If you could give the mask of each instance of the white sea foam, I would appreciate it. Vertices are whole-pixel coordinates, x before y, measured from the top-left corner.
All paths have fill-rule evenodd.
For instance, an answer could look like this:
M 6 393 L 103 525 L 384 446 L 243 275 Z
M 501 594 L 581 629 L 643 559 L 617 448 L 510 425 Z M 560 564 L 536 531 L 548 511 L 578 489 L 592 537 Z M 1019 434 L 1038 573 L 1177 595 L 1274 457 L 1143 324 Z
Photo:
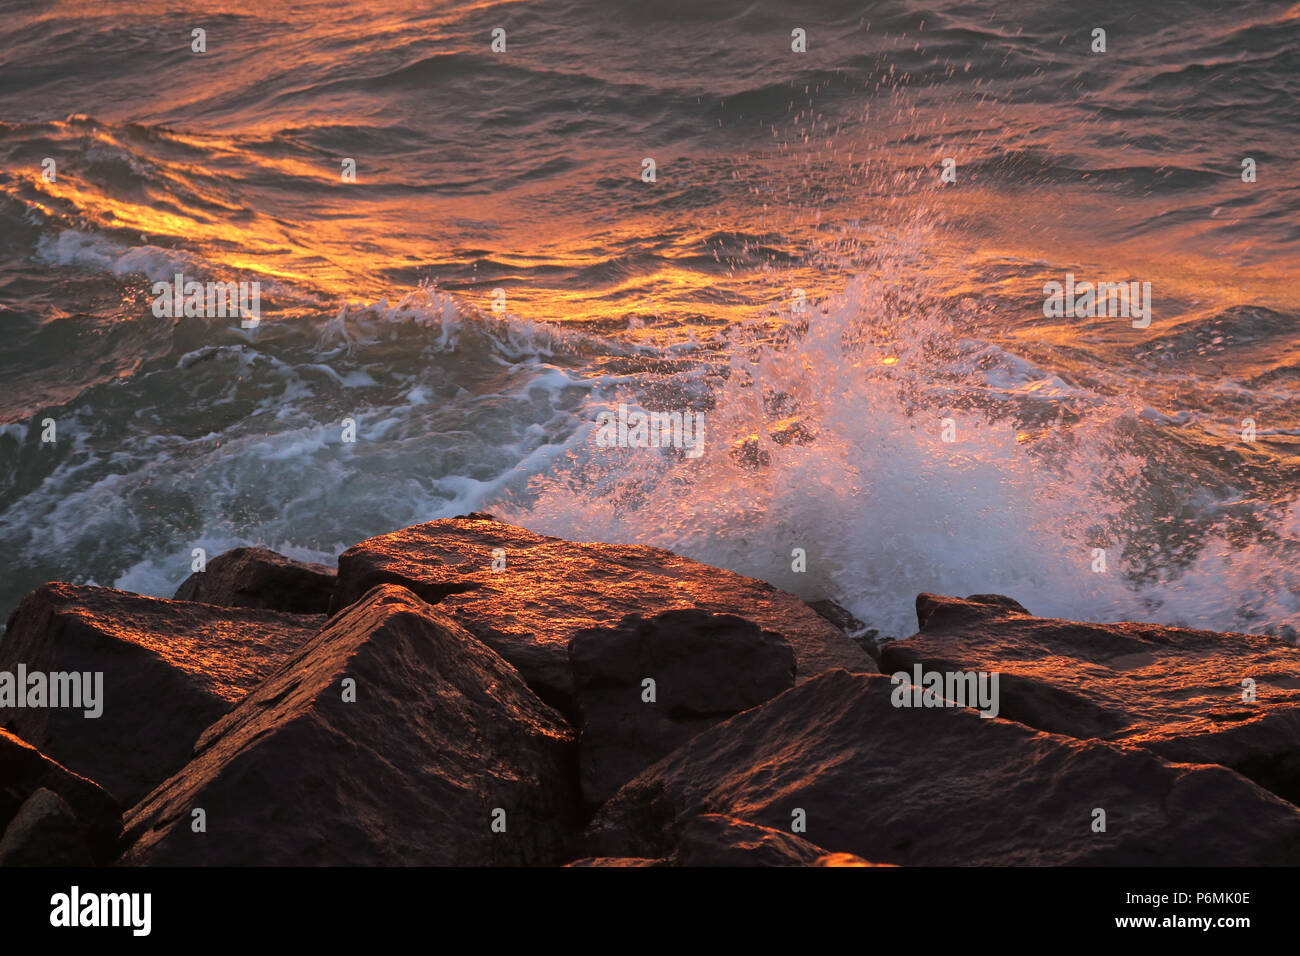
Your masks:
M 969 340 L 943 345 L 947 317 L 911 302 L 909 330 L 882 345 L 869 333 L 894 321 L 880 312 L 881 291 L 866 281 L 857 283 L 798 339 L 779 349 L 732 335 L 728 378 L 709 391 L 709 449 L 700 461 L 596 448 L 585 432 L 576 434 L 573 459 L 560 474 L 536 476 L 531 494 L 494 509 L 535 530 L 577 539 L 655 545 L 775 583 L 809 599 L 832 597 L 886 635 L 904 636 L 914 631 L 913 599 L 918 592 L 1010 594 L 1038 614 L 1086 620 L 1147 620 L 1240 631 L 1300 623 L 1299 576 L 1286 568 L 1280 548 L 1257 543 L 1235 550 L 1213 539 L 1188 566 L 1151 569 L 1132 552 L 1160 530 L 1143 524 L 1161 493 L 1161 475 L 1179 467 L 1176 459 L 1152 461 L 1133 443 L 1145 420 L 1178 425 L 1188 416 L 1156 414 L 1141 404 L 1089 393 L 1012 356 Z M 1083 418 L 1028 441 L 1008 415 L 1007 401 L 1019 410 L 1065 408 Z M 781 443 L 770 437 L 775 425 L 790 418 L 816 438 L 809 444 Z M 592 396 L 585 418 L 611 404 L 607 393 Z M 980 405 L 953 408 L 955 396 L 983 395 Z M 807 572 L 791 570 L 794 548 L 807 554 Z M 1094 548 L 1106 550 L 1107 571 L 1097 573 Z M 953 421 L 956 441 L 943 441 L 943 420 Z M 1212 516 L 1215 501 L 1207 494 L 1199 512 Z

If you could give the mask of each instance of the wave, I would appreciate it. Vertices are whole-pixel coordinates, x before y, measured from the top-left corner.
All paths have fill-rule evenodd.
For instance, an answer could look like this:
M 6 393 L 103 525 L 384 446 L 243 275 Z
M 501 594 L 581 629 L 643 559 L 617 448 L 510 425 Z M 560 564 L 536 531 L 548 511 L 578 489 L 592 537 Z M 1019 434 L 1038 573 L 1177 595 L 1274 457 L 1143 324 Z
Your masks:
M 660 381 L 653 407 L 705 409 L 708 451 L 694 460 L 668 450 L 597 448 L 591 426 L 575 436 L 564 470 L 535 477 L 527 490 L 489 508 L 535 530 L 576 539 L 656 545 L 772 582 L 810 599 L 831 597 L 887 636 L 911 634 L 915 593 L 1008 593 L 1039 614 L 1083 620 L 1131 619 L 1245 632 L 1300 625 L 1299 501 L 1244 499 L 1233 472 L 1204 464 L 1222 446 L 1170 441 L 1170 429 L 1185 423 L 1125 397 L 1102 394 L 1070 384 L 968 332 L 947 303 L 919 291 L 900 299 L 896 274 L 855 278 L 844 294 L 804 321 L 789 316 L 788 337 L 777 345 L 768 327 L 732 332 L 722 366 L 669 389 Z M 583 417 L 589 423 L 617 402 L 640 397 L 626 392 L 593 394 Z

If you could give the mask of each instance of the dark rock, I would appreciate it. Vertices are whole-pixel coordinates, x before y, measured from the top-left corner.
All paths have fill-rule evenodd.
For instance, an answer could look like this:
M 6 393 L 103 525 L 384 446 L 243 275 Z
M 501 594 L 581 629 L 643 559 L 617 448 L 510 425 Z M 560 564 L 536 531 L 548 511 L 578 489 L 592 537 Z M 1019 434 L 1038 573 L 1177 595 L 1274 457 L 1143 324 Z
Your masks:
M 260 682 L 325 624 L 325 618 L 148 598 L 109 588 L 50 583 L 30 593 L 14 612 L 0 644 L 0 671 L 14 672 L 20 663 L 31 671 L 103 672 L 102 715 L 88 719 L 83 708 L 0 708 L 0 723 L 43 749 L 50 756 L 103 785 L 125 805 L 134 802 L 185 763 L 199 734 Z
M 1293 865 L 1300 862 L 1300 810 L 1225 767 L 1173 764 L 1146 750 L 1041 733 L 1009 720 L 983 718 L 971 709 L 896 707 L 891 679 L 832 670 L 700 734 L 629 782 L 601 808 L 588 830 L 588 851 L 594 854 L 667 857 L 695 816 L 716 812 L 787 832 L 802 809 L 807 830 L 798 835 L 833 852 L 850 852 L 869 860 L 911 865 Z M 1106 811 L 1106 831 L 1093 832 L 1097 808 Z
M 571 856 L 567 845 L 577 806 L 575 732 L 530 692 L 513 668 L 442 613 L 399 586 L 378 587 L 336 618 L 292 659 L 200 737 L 194 759 L 128 813 L 125 863 L 173 865 L 449 865 L 557 863 Z M 206 812 L 206 833 L 193 833 L 192 812 L 201 808 Z M 491 830 L 495 809 L 505 810 L 505 833 Z M 355 701 L 345 701 L 345 679 L 355 680 Z
M 95 862 L 102 864 L 110 863 L 116 853 L 121 824 L 120 808 L 110 795 L 93 782 L 72 772 L 11 733 L 0 728 L 0 825 L 6 835 L 32 795 L 42 788 L 56 794 L 70 810 L 80 827 L 80 836 Z M 17 846 L 42 845 L 26 843 L 23 834 L 30 831 L 35 816 L 44 816 L 42 802 L 29 810 L 14 837 Z M 54 845 L 46 843 L 46 848 L 53 850 Z M 18 847 L 4 844 L 16 852 Z
M 883 672 L 909 671 L 917 662 L 927 670 L 1000 671 L 1000 716 L 1046 731 L 1081 738 L 1094 737 L 1146 747 L 1172 761 L 1221 764 L 1234 769 L 1294 803 L 1300 801 L 1300 650 L 1276 638 L 1130 623 L 1092 624 L 1032 617 L 1016 602 L 951 598 L 922 593 L 917 600 L 920 633 L 884 648 L 881 667 Z M 1243 701 L 1243 679 L 1255 681 L 1256 702 Z
M 828 599 L 809 601 L 809 606 L 826 620 L 839 629 L 864 650 L 873 661 L 879 662 L 878 630 L 871 628 L 838 603 Z
M 175 599 L 224 606 L 273 610 L 299 614 L 324 614 L 328 612 L 330 597 L 335 586 L 336 570 L 325 565 L 298 561 L 264 548 L 242 547 L 224 553 L 211 560 L 203 571 L 194 573 L 181 584 L 175 594 Z
M 573 684 L 567 654 L 568 641 L 580 630 L 607 625 L 635 612 L 647 617 L 668 610 L 688 608 L 739 615 L 786 638 L 795 651 L 798 680 L 833 667 L 875 672 L 877 667 L 863 651 L 796 597 L 752 578 L 713 568 L 654 547 L 572 543 L 487 519 L 436 520 L 362 542 L 340 555 L 338 584 L 331 606 L 336 611 L 349 605 L 377 583 L 398 582 L 444 610 L 514 665 L 542 698 L 571 714 Z M 506 569 L 493 571 L 494 551 L 498 550 Z
M 816 430 L 803 421 L 792 417 L 774 423 L 769 430 L 769 437 L 776 445 L 808 445 L 813 443 L 817 436 Z
M 999 606 L 1008 610 L 1024 614 L 1030 614 L 1020 603 L 1009 597 L 997 594 L 976 594 L 967 596 L 966 601 L 974 603 Z
M 593 867 L 656 867 L 668 865 L 666 861 L 657 859 L 622 857 L 588 857 L 564 864 L 568 867 L 586 868 Z
M 727 815 L 703 813 L 687 820 L 681 830 L 671 861 L 674 865 L 733 867 L 809 866 L 826 854 L 825 850 L 792 833 L 757 825 Z
M 770 466 L 771 460 L 771 453 L 761 445 L 758 438 L 754 436 L 750 436 L 731 443 L 729 450 L 729 455 L 738 465 L 749 470 L 756 470 Z
M 66 803 L 55 793 L 43 787 L 34 791 L 22 805 L 0 839 L 0 866 L 90 866 L 95 861 L 85 841 L 84 829 Z
M 590 803 L 602 802 L 629 779 L 703 729 L 771 698 L 794 685 L 795 658 L 785 638 L 738 617 L 690 609 L 664 612 L 649 619 L 629 614 L 618 627 L 579 630 L 568 645 L 581 721 L 580 762 L 583 798 Z M 654 680 L 655 701 L 644 701 L 643 679 Z
M 951 623 L 973 618 L 977 619 L 993 611 L 998 611 L 1008 616 L 1019 614 L 1028 616 L 1029 612 L 1013 599 L 1000 595 L 987 594 L 970 596 L 964 600 L 923 592 L 917 595 L 915 603 L 919 627 L 923 629 L 932 625 Z

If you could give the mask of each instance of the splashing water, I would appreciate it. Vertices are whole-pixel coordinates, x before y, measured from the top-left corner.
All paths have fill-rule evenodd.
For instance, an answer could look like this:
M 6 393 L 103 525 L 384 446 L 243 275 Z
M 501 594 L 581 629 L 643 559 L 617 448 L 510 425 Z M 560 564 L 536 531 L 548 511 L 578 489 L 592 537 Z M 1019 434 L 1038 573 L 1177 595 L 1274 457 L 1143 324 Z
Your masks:
M 869 274 L 854 276 L 843 293 L 806 315 L 751 322 L 730 330 L 713 356 L 665 381 L 635 381 L 639 391 L 707 410 L 707 452 L 695 461 L 666 449 L 598 449 L 585 428 L 559 473 L 534 476 L 528 491 L 497 510 L 534 529 L 575 539 L 653 544 L 769 581 L 809 599 L 831 597 L 886 635 L 904 636 L 913 630 L 912 600 L 919 590 L 950 594 L 1007 592 L 1039 614 L 1089 620 L 1154 619 L 1194 626 L 1245 629 L 1300 623 L 1296 574 L 1278 570 L 1275 561 L 1300 547 L 1295 532 L 1231 549 L 1213 517 L 1224 504 L 1207 495 L 1197 516 L 1176 521 L 1160 510 L 1183 465 L 1140 401 L 1091 394 L 989 344 L 978 333 L 995 315 L 929 289 L 915 267 L 929 231 L 918 228 Z M 1202 525 L 1198 549 L 1180 551 L 1176 525 Z M 593 396 L 586 418 L 629 396 Z M 1235 599 L 1221 586 L 1228 575 L 1242 587 Z M 1251 571 L 1262 564 L 1276 569 L 1265 577 Z

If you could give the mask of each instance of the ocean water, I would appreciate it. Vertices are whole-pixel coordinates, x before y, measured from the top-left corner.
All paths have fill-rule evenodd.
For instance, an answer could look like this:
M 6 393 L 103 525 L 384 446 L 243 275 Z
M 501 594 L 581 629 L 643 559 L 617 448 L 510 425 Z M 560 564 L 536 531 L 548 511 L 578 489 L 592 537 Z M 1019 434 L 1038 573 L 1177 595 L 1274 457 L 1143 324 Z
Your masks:
M 0 615 L 46 579 L 85 581 L 167 596 L 189 572 L 193 553 L 253 543 L 326 563 L 358 539 L 421 521 L 482 509 L 540 531 L 582 539 L 657 545 L 843 605 L 887 636 L 911 634 L 915 593 L 1007 592 L 1038 614 L 1295 634 L 1300 613 L 1300 4 L 1284 2 L 773 3 L 497 2 L 2 2 L 0 25 Z M 618 408 L 704 413 L 703 452 L 600 445 L 597 417 Z M 155 316 L 153 283 L 187 280 L 259 282 L 262 320 Z M 1075 279 L 1151 283 L 1150 325 L 1121 316 L 1045 317 L 1044 285 Z

